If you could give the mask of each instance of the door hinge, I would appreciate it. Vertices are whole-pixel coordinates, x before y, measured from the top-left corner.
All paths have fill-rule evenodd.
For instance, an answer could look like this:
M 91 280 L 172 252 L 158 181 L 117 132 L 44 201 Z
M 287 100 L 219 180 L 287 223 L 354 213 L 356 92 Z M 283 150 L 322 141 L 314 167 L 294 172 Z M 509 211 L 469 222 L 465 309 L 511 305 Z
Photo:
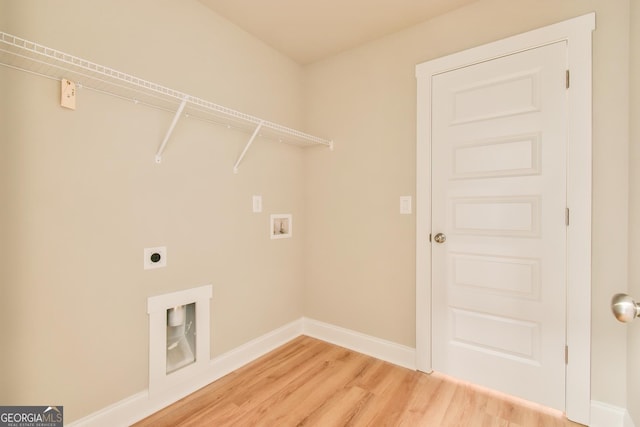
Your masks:
M 570 87 L 570 72 L 567 68 L 566 73 L 566 89 L 569 89 Z
M 567 344 L 565 347 L 565 364 L 568 365 L 569 352 Z
M 570 224 L 570 212 L 569 208 L 566 208 L 565 211 L 565 222 L 566 226 L 569 226 Z

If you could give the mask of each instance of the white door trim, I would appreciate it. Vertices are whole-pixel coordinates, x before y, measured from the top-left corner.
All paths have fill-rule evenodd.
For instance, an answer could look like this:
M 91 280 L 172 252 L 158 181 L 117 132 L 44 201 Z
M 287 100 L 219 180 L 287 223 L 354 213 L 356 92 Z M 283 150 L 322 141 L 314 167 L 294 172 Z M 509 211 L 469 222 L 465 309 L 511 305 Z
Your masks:
M 591 319 L 591 271 L 592 125 L 592 32 L 595 28 L 595 12 L 495 42 L 416 65 L 417 89 L 417 143 L 416 210 L 417 232 L 416 263 L 416 366 L 420 371 L 431 372 L 431 249 L 429 239 L 431 231 L 431 134 L 430 130 L 431 112 L 431 76 L 455 69 L 563 40 L 567 41 L 568 65 L 570 72 L 570 85 L 568 129 L 567 202 L 571 213 L 567 239 L 567 342 L 569 349 L 569 361 L 566 372 L 566 415 L 572 420 L 588 425 L 590 417 Z

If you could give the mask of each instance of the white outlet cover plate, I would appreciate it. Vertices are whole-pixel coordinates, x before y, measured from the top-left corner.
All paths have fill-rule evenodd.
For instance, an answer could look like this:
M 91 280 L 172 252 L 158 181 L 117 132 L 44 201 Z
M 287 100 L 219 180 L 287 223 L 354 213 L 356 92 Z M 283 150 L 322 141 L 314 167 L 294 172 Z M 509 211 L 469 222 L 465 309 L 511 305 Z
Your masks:
M 400 214 L 411 214 L 412 212 L 412 197 L 410 196 L 401 196 L 400 199 Z
M 167 263 L 167 251 L 166 247 L 154 247 L 152 248 L 144 248 L 144 268 L 145 270 L 161 268 L 166 267 Z M 152 261 L 151 257 L 155 254 L 159 254 L 160 258 L 157 262 Z
M 254 195 L 252 199 L 252 205 L 254 214 L 255 213 L 261 213 L 262 211 L 262 199 L 261 195 Z

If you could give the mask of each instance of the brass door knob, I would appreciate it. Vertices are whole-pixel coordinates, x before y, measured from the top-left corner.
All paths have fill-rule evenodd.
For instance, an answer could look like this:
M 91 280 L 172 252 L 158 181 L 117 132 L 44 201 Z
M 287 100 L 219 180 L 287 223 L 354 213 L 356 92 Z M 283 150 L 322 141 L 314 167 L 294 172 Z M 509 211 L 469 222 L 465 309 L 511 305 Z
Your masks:
M 435 235 L 434 240 L 437 243 L 442 243 L 446 242 L 446 235 L 442 233 L 439 233 Z

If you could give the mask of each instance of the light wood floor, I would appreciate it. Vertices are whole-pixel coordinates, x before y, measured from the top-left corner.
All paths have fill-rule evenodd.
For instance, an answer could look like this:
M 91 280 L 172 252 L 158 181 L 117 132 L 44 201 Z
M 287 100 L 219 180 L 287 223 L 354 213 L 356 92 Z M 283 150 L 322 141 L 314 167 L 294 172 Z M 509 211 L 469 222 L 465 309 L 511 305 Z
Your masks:
M 451 426 L 480 427 L 508 426 L 515 427 L 535 426 L 544 427 L 580 426 L 566 420 L 560 413 L 491 392 L 436 374 L 426 375 L 308 337 L 302 336 L 244 367 L 226 376 L 138 423 L 134 426 L 275 426 L 279 427 L 296 426 L 422 426 L 445 427 Z

